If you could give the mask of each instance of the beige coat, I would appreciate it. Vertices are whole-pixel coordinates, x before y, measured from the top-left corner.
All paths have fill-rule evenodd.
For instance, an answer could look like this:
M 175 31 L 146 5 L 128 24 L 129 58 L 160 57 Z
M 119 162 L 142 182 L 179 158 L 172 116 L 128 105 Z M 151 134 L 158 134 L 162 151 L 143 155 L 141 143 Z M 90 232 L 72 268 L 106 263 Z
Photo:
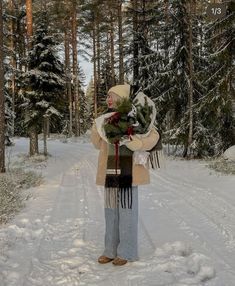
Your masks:
M 107 166 L 108 150 L 108 143 L 102 139 L 97 131 L 96 124 L 94 123 L 92 127 L 91 134 L 91 140 L 96 149 L 99 149 L 98 166 L 96 178 L 96 184 L 104 186 L 105 184 L 106 170 Z M 144 165 L 134 164 L 133 162 L 133 166 L 132 183 L 134 185 L 140 185 L 149 184 L 150 182 L 150 178 L 149 171 Z M 147 137 L 143 137 L 139 140 L 141 140 L 141 144 L 139 150 L 145 151 L 149 150 L 155 146 L 159 139 L 159 133 L 154 129 L 153 128 Z

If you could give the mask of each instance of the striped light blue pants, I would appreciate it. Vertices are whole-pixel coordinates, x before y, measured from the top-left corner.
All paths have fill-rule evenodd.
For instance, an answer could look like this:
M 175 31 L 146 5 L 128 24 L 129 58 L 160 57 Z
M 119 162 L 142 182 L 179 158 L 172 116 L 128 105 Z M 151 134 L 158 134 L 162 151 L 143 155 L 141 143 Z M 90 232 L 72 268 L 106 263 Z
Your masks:
M 104 241 L 105 247 L 103 254 L 104 255 L 110 258 L 120 257 L 130 261 L 134 261 L 139 260 L 138 253 L 138 186 L 133 186 L 132 197 L 132 208 L 122 208 L 120 200 L 118 200 L 118 207 L 107 207 L 106 205 L 104 209 L 105 213 L 105 237 Z M 107 192 L 106 187 L 103 192 Z

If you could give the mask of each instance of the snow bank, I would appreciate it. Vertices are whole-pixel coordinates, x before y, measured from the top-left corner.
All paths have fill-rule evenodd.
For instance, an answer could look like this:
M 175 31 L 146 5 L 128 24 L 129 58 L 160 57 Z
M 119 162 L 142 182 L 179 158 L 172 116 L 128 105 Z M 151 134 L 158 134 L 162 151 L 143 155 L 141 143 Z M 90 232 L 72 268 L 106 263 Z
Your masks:
M 225 159 L 230 161 L 235 162 L 235 145 L 234 145 L 230 147 L 224 152 L 223 157 Z
M 162 246 L 162 248 L 157 248 L 155 252 L 155 258 L 153 258 L 156 262 L 156 268 L 159 272 L 164 271 L 164 272 L 171 273 L 175 280 L 171 279 L 170 283 L 175 283 L 171 285 L 201 285 L 200 283 L 211 279 L 215 277 L 216 272 L 209 258 L 201 253 L 194 252 L 191 246 L 187 243 L 181 241 L 177 241 L 172 243 L 167 243 Z M 165 285 L 164 283 L 159 285 Z
M 29 192 L 22 191 L 31 188 L 29 187 L 34 187 L 39 185 L 42 180 L 41 176 L 32 171 L 25 171 L 19 168 L 14 168 L 9 170 L 5 173 L 0 174 L 0 224 L 5 223 L 15 215 L 20 209 L 24 207 L 25 202 L 30 196 Z

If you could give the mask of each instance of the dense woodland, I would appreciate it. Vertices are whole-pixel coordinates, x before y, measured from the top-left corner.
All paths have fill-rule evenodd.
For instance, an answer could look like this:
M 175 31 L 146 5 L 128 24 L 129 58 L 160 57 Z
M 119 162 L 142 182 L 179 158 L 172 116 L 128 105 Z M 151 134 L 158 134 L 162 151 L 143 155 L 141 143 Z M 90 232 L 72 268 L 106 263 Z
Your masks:
M 109 88 L 116 84 L 128 83 L 132 85 L 132 95 L 141 90 L 154 100 L 157 110 L 156 125 L 161 132 L 163 143 L 181 147 L 183 157 L 196 158 L 218 156 L 226 149 L 235 144 L 234 103 L 234 2 L 226 2 L 226 13 L 222 18 L 212 19 L 207 14 L 206 9 L 210 1 L 204 0 L 49 0 L 2 0 L 0 4 L 0 138 L 0 173 L 5 171 L 4 154 L 6 145 L 11 144 L 11 136 L 28 136 L 30 141 L 29 155 L 39 154 L 38 143 L 38 134 L 43 133 L 44 139 L 44 154 L 47 154 L 46 138 L 52 133 L 63 133 L 69 137 L 82 135 L 90 128 L 94 118 L 106 110 L 105 99 Z M 85 82 L 86 77 L 78 58 L 93 64 L 93 75 L 85 89 Z

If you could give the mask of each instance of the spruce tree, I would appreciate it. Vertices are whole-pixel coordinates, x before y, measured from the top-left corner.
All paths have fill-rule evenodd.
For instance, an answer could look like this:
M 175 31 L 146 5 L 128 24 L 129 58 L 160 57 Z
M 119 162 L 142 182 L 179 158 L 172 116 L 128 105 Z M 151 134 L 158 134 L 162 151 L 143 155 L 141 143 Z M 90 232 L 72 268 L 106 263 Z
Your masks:
M 234 8 L 235 4 L 231 2 L 232 3 L 228 3 L 226 16 L 215 21 L 211 21 L 205 25 L 205 39 L 203 56 L 204 66 L 203 70 L 201 70 L 201 74 L 203 77 L 202 83 L 203 89 L 203 94 L 196 105 L 197 115 L 198 115 L 197 119 L 200 124 L 196 132 L 196 138 L 195 140 L 199 156 L 213 156 L 222 154 L 228 147 L 235 144 L 235 121 L 233 116 L 232 103 L 234 96 L 234 88 L 232 84 L 234 80 L 234 54 L 233 50 L 234 44 L 234 30 L 233 25 L 235 18 Z
M 13 144 L 10 138 L 13 132 L 13 121 L 15 117 L 15 112 L 13 112 L 12 103 L 12 96 L 10 86 L 10 78 L 12 74 L 12 72 L 14 72 L 10 59 L 13 55 L 14 57 L 14 51 L 10 52 L 7 48 L 7 44 L 6 44 L 10 35 L 8 28 L 8 21 L 11 16 L 8 11 L 6 6 L 5 8 L 6 3 L 2 3 L 2 8 L 4 12 L 2 19 L 2 45 L 1 49 L 2 55 L 2 62 L 1 62 L 3 78 L 2 76 L 2 95 L 4 98 L 4 127 L 2 127 L 2 130 L 4 130 L 5 140 L 4 139 L 5 145 L 9 146 Z
M 45 15 L 41 17 L 41 19 L 36 28 L 32 41 L 32 48 L 29 52 L 27 60 L 28 64 L 28 70 L 21 75 L 22 84 L 20 94 L 24 102 L 21 105 L 22 111 L 24 115 L 24 124 L 28 131 L 31 126 L 36 127 L 38 133 L 40 132 L 43 126 L 43 120 L 48 117 L 53 125 L 58 119 L 63 117 L 61 110 L 64 99 L 63 97 L 65 85 L 65 77 L 64 68 L 58 56 L 57 43 L 54 39 L 54 37 L 49 35 L 47 27 L 46 14 L 44 11 Z
M 109 63 L 108 61 L 104 61 L 101 66 L 100 85 L 99 92 L 97 100 L 98 106 L 98 114 L 102 113 L 103 112 L 107 109 L 106 99 L 108 90 L 112 87 L 111 68 Z

